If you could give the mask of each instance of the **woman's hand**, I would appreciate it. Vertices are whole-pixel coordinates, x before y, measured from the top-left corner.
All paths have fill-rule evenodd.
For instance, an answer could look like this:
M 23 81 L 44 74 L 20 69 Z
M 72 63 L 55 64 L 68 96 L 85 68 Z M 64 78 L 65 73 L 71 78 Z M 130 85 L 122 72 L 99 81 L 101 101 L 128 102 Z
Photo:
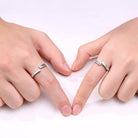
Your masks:
M 103 66 L 99 66 L 96 64 L 93 65 L 88 72 L 84 78 L 83 82 L 81 84 L 73 103 L 73 114 L 76 115 L 81 111 L 87 100 L 92 91 L 104 75 L 104 78 L 99 88 L 99 92 L 101 96 L 105 99 L 109 99 L 112 98 L 116 93 L 118 98 L 118 99 L 125 102 L 129 100 L 134 96 L 138 89 L 138 18 L 136 18 L 122 25 L 98 39 L 94 41 L 84 45 L 79 48 L 78 54 L 76 59 L 73 64 L 72 69 L 74 71 L 80 70 L 85 64 L 89 59 L 89 57 L 95 56 L 98 55 L 98 61 L 106 63 L 110 69 L 106 74 L 106 72 L 105 68 Z
M 71 114 L 71 106 L 68 99 L 62 89 L 58 81 L 47 67 L 41 69 L 41 72 L 36 75 L 33 80 L 31 76 L 32 72 L 33 74 L 43 62 L 42 57 L 41 59 L 40 54 L 42 56 L 52 64 L 56 71 L 64 75 L 70 75 L 71 71 L 66 62 L 63 55 L 50 39 L 47 35 L 39 31 L 28 28 L 23 27 L 15 24 L 6 22 L 0 18 L 0 107 L 5 103 L 10 107 L 14 109 L 17 108 L 23 104 L 23 99 L 28 100 L 26 101 L 32 102 L 38 98 L 40 94 L 40 85 L 43 87 L 53 101 L 56 106 L 61 112 L 63 115 L 67 116 Z

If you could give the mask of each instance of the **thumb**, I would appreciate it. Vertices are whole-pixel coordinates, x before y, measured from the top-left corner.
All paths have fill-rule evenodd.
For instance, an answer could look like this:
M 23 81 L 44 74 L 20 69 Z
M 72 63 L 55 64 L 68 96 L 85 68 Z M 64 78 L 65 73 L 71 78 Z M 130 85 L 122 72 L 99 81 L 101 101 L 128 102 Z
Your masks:
M 91 57 L 95 56 L 99 54 L 103 47 L 107 42 L 109 39 L 109 33 L 96 40 L 88 43 L 81 46 L 80 47 L 78 51 L 77 56 L 72 66 L 72 71 L 77 71 L 81 69 L 86 63 L 89 59 Z
M 64 75 L 69 75 L 71 74 L 71 70 L 66 61 L 62 53 L 61 52 L 52 41 L 46 34 L 41 32 L 37 32 L 35 35 L 35 33 L 33 34 L 35 43 L 36 50 L 40 53 L 39 54 L 51 63 L 56 71 Z

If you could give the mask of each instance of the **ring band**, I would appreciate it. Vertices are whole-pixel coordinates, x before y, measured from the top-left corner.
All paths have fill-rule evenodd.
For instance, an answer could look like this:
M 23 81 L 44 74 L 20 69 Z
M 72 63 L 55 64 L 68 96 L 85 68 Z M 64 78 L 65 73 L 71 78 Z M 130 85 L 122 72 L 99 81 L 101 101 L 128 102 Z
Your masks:
M 108 70 L 109 72 L 109 68 L 105 62 L 101 62 L 97 60 L 95 60 L 95 63 L 100 66 L 103 66 L 107 72 Z
M 41 69 L 45 67 L 47 67 L 46 63 L 42 63 L 44 64 L 39 65 L 37 70 L 31 75 L 33 79 L 34 77 L 34 76 L 38 74 L 40 71 L 41 73 Z

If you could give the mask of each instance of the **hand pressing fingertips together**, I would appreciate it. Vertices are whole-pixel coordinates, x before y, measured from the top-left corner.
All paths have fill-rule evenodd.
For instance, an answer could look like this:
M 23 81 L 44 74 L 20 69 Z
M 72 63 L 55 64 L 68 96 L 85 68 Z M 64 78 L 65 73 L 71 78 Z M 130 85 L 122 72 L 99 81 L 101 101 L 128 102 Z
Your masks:
M 138 18 L 134 18 L 136 19 L 131 20 L 115 29 L 98 39 L 94 41 L 84 45 L 80 47 L 78 53 L 77 57 L 72 66 L 72 71 L 77 71 L 81 69 L 86 63 L 89 59 L 90 57 L 98 55 L 97 61 L 100 63 L 104 62 L 109 68 L 109 73 L 103 65 L 99 65 L 95 63 L 94 63 L 88 72 L 85 76 L 76 95 L 74 99 L 73 106 L 73 114 L 76 115 L 80 113 L 86 102 L 91 93 L 100 80 L 103 78 L 102 82 L 100 85 L 99 89 L 99 93 L 104 99 L 108 99 L 112 98 L 116 93 L 118 98 L 118 99 L 124 102 L 128 101 L 129 100 L 134 96 L 138 89 Z
M 40 93 L 40 85 L 43 87 L 53 101 L 56 106 L 61 112 L 62 114 L 66 116 L 70 115 L 72 111 L 71 106 L 67 97 L 63 91 L 59 83 L 55 77 L 50 70 L 46 67 L 42 68 L 41 71 L 32 78 L 31 76 L 38 68 L 44 62 L 40 56 L 41 55 L 48 61 L 52 64 L 56 71 L 64 75 L 71 75 L 71 70 L 67 64 L 63 55 L 60 51 L 45 33 L 35 30 L 28 28 L 23 27 L 15 24 L 6 22 L 0 18 L 0 61 L 1 59 L 0 66 L 0 107 L 5 103 L 10 107 L 14 109 L 20 107 L 23 103 L 24 99 L 30 102 L 34 101 L 39 97 Z
M 70 103 L 61 86 L 55 77 L 46 65 L 42 59 L 41 56 L 51 63 L 56 71 L 64 75 L 70 75 L 71 71 L 63 55 L 60 51 L 45 33 L 29 28 L 24 27 L 11 23 L 6 22 L 0 18 L 0 61 L 0 107 L 7 104 L 10 108 L 15 109 L 19 107 L 23 104 L 24 99 L 30 102 L 34 101 L 39 97 L 40 93 L 40 86 L 42 86 L 52 100 L 55 105 L 60 111 L 64 116 L 68 116 L 72 113 L 75 115 L 79 114 L 83 108 L 92 91 L 103 77 L 102 83 L 100 84 L 99 91 L 100 95 L 105 99 L 111 99 L 116 93 L 119 100 L 126 102 L 132 98 L 138 90 L 138 17 L 120 26 L 98 39 L 94 41 L 84 45 L 79 48 L 77 57 L 72 66 L 72 71 L 77 71 L 81 69 L 92 56 L 99 56 L 85 76 L 75 97 L 73 102 L 73 106 L 71 107 Z

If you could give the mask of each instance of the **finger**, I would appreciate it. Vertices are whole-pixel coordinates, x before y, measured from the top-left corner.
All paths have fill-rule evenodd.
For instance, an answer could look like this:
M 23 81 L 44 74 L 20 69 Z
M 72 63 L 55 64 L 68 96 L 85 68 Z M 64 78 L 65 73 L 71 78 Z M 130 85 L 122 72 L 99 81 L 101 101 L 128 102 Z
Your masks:
M 94 64 L 90 69 L 84 78 L 84 79 L 81 84 L 79 89 L 74 99 L 73 106 L 73 114 L 76 115 L 81 111 L 86 102 L 92 91 L 104 75 L 106 71 L 104 67 L 103 66 L 99 66 L 96 64 Z M 105 62 L 109 68 L 111 65 L 111 59 L 107 58 L 106 54 L 103 51 L 99 56 L 97 60 L 103 62 Z
M 4 104 L 4 101 L 0 98 L 0 106 L 1 108 Z
M 101 85 L 100 83 L 99 91 L 100 95 L 105 99 L 109 99 L 113 97 L 115 95 L 119 88 L 126 74 L 125 70 L 123 70 L 125 69 L 121 67 L 123 66 L 113 65 L 112 66 L 112 67 L 109 72 L 104 78 L 102 81 Z
M 130 100 L 135 94 L 138 88 L 137 84 L 138 80 L 137 74 L 133 73 L 132 74 L 128 74 L 127 76 L 120 87 L 117 94 L 118 97 L 121 101 L 126 102 Z
M 9 77 L 10 83 L 11 81 L 14 86 L 27 101 L 31 102 L 37 99 L 40 95 L 40 89 L 38 85 L 34 79 L 32 79 L 28 73 L 23 69 L 17 69 L 19 70 L 14 73 L 14 77 L 11 77 L 9 74 Z
M 71 106 L 67 97 L 63 91 L 59 83 L 55 77 L 47 67 L 44 68 L 40 70 L 42 71 L 38 73 L 34 78 L 37 82 L 37 83 L 43 87 L 50 97 L 56 106 L 61 112 L 63 115 L 67 116 L 71 114 Z M 33 73 L 39 68 L 37 67 L 43 63 L 42 59 L 38 55 L 35 59 L 34 57 L 32 62 L 27 62 L 26 64 L 26 68 L 28 72 L 30 72 L 31 75 Z
M 76 59 L 73 64 L 72 66 L 72 70 L 75 71 L 80 70 L 86 63 L 89 59 L 91 57 L 98 55 L 103 47 L 109 39 L 110 35 L 110 33 L 107 34 L 100 38 L 92 42 L 90 42 L 84 45 L 79 48 L 78 53 Z
M 36 34 L 35 32 L 34 39 L 36 47 L 36 48 L 40 54 L 41 55 L 47 60 L 50 61 L 53 66 L 57 72 L 58 72 L 64 75 L 69 75 L 71 74 L 71 70 L 66 61 L 62 53 L 61 52 L 55 45 L 52 41 L 46 34 L 39 32 L 37 32 Z
M 1 81 L 0 90 L 0 96 L 2 99 L 10 108 L 15 109 L 19 107 L 23 104 L 23 98 L 22 97 L 18 92 L 12 85 L 12 84 L 6 81 L 6 80 L 2 82 Z

